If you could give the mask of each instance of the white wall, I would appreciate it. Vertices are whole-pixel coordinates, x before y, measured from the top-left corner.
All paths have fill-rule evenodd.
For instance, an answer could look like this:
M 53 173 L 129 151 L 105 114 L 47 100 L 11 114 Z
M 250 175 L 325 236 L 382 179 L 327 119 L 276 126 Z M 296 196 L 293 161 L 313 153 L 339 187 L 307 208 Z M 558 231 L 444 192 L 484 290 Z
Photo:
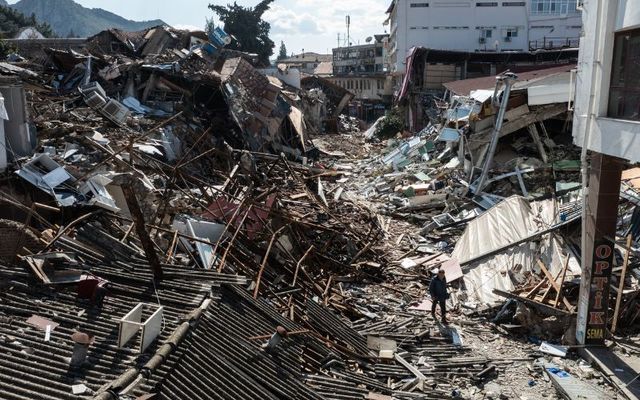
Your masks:
M 268 76 L 272 76 L 277 78 L 289 85 L 299 89 L 301 86 L 301 72 L 296 68 L 288 68 L 284 71 L 277 68 L 264 68 L 259 71 Z
M 556 38 L 567 38 L 576 39 L 581 36 L 582 28 L 582 18 L 580 13 L 574 13 L 561 16 L 543 16 L 529 15 L 529 41 L 544 41 L 545 38 L 556 41 Z
M 581 41 L 578 69 L 576 80 L 576 96 L 574 116 L 574 143 L 579 146 L 583 146 L 586 130 L 590 130 L 589 140 L 587 146 L 590 150 L 626 159 L 632 162 L 640 162 L 640 122 L 620 120 L 607 117 L 609 90 L 615 33 L 622 30 L 640 27 L 640 0 L 584 0 L 583 23 L 592 29 L 585 29 L 585 35 Z M 593 109 L 590 106 L 593 99 Z
M 509 51 L 529 51 L 529 40 L 542 40 L 546 37 L 564 37 L 576 38 L 580 36 L 581 30 L 576 27 L 581 25 L 580 14 L 575 12 L 564 15 L 535 15 L 530 12 L 530 0 L 524 0 L 525 6 L 503 6 L 506 0 L 487 1 L 483 0 L 396 0 L 396 6 L 391 16 L 391 48 L 398 47 L 392 55 L 392 72 L 399 74 L 404 73 L 406 56 L 411 47 L 418 46 L 436 49 L 467 51 L 486 50 Z M 518 35 L 509 41 L 505 40 L 507 28 L 518 28 Z M 492 30 L 492 37 L 486 39 L 484 44 L 479 42 L 483 28 Z M 411 3 L 428 3 L 429 7 L 411 7 Z M 493 3 L 498 6 L 477 6 L 476 3 Z
M 359 100 L 382 100 L 382 95 L 392 95 L 390 84 L 385 76 L 378 77 L 360 77 L 356 76 L 350 77 L 334 77 L 329 78 L 332 82 L 348 90 L 355 95 L 355 98 Z M 381 86 L 381 90 L 377 88 Z

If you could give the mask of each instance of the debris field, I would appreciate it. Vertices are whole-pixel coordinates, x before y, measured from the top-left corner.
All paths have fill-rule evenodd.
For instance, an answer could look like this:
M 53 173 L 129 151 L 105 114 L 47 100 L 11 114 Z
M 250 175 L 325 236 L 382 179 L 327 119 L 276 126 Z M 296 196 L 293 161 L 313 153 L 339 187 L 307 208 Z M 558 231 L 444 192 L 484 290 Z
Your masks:
M 618 383 L 578 355 L 575 343 L 575 317 L 581 269 L 579 257 L 581 207 L 579 150 L 572 145 L 566 103 L 532 104 L 527 92 L 539 76 L 501 77 L 502 104 L 486 86 L 465 95 L 452 93 L 427 105 L 425 129 L 380 138 L 375 128 L 344 114 L 353 94 L 323 78 L 308 75 L 296 88 L 253 67 L 251 54 L 206 47 L 206 35 L 160 27 L 141 32 L 105 31 L 89 39 L 85 53 L 47 48 L 40 57 L 0 63 L 1 119 L 0 144 L 8 156 L 0 159 L 0 392 L 1 399 L 451 399 L 578 399 L 582 392 L 599 399 L 623 398 Z M 613 350 L 624 356 L 638 355 L 637 320 L 640 313 L 640 265 L 631 250 L 638 236 L 638 169 L 626 170 L 619 226 L 621 246 L 617 256 Z M 433 319 L 428 288 L 438 269 L 444 269 L 450 295 L 447 304 L 449 325 Z M 554 68 L 545 77 L 564 75 L 567 68 Z

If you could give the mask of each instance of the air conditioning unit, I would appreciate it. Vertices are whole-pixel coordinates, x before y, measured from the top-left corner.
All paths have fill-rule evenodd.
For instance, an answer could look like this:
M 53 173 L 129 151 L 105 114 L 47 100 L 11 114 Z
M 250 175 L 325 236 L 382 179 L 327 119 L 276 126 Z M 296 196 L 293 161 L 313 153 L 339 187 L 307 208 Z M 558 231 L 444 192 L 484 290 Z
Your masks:
M 87 105 L 93 108 L 102 108 L 107 102 L 106 98 L 101 95 L 98 91 L 91 91 L 90 94 L 85 97 L 85 101 Z
M 124 123 L 130 112 L 128 108 L 119 102 L 111 98 L 108 103 L 102 108 L 102 113 L 109 118 L 120 124 Z
M 486 38 L 482 37 L 480 38 L 479 39 L 479 43 L 482 44 L 486 43 Z
M 504 38 L 504 41 L 507 42 L 511 42 L 512 40 L 513 39 L 509 36 L 508 36 Z
M 102 86 L 97 82 L 94 81 L 80 87 L 80 90 L 86 97 L 90 96 L 92 92 L 96 92 L 100 94 L 103 98 L 107 98 L 108 97 Z

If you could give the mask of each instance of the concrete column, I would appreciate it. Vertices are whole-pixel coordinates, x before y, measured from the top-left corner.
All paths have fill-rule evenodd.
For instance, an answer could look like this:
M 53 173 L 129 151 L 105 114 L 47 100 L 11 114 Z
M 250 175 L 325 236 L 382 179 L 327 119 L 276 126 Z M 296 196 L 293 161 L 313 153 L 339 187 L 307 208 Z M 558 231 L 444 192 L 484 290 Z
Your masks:
M 613 255 L 614 245 L 608 238 L 615 239 L 619 197 L 623 164 L 619 159 L 599 153 L 594 153 L 591 158 L 591 162 L 586 218 L 583 232 L 586 236 L 586 246 L 582 253 L 582 272 L 577 321 L 576 337 L 579 344 L 603 345 L 606 333 L 609 305 L 609 292 L 613 262 Z

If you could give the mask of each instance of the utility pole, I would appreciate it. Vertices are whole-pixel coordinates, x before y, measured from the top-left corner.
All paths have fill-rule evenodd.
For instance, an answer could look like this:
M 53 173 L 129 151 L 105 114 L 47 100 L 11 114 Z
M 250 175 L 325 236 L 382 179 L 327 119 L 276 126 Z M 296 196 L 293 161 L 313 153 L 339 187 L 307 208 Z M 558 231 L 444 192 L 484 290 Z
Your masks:
M 340 33 L 338 33 L 337 36 L 337 42 L 338 42 L 337 46 L 338 48 L 341 47 L 340 38 Z
M 350 21 L 351 23 L 350 17 L 348 14 L 346 17 L 347 35 L 347 47 L 350 47 Z

